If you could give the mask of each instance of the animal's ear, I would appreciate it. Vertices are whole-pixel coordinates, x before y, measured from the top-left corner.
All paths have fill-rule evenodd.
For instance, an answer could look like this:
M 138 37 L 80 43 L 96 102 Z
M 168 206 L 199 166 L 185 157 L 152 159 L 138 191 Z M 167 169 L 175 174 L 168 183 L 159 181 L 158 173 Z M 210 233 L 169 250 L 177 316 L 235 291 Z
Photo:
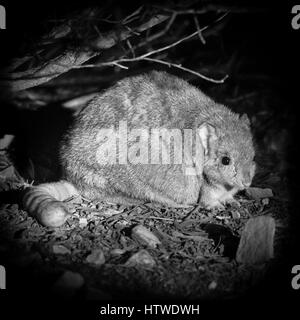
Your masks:
M 246 124 L 248 126 L 250 126 L 250 121 L 248 116 L 246 116 L 248 115 L 244 113 L 240 118 L 240 120 Z
M 204 150 L 204 155 L 207 155 L 209 152 L 213 142 L 214 141 L 217 139 L 215 127 L 208 123 L 202 123 L 198 129 L 198 133 L 202 146 Z

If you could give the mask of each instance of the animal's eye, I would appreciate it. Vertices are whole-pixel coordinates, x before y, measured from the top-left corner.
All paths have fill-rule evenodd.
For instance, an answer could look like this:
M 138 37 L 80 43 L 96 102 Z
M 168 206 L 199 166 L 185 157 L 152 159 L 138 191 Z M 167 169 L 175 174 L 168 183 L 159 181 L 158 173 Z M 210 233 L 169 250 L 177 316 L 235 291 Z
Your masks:
M 223 156 L 221 160 L 223 165 L 229 165 L 231 160 L 230 159 L 229 157 L 225 156 L 224 157 Z

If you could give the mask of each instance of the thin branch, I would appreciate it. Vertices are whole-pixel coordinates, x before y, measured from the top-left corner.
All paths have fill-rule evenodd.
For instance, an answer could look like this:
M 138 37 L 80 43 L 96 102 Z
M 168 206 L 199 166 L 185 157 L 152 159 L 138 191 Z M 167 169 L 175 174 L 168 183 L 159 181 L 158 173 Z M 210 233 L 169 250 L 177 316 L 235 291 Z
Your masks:
M 239 13 L 260 12 L 264 12 L 268 10 L 268 8 L 266 7 L 252 7 L 248 6 L 248 7 L 224 5 L 218 4 L 206 4 L 208 5 L 204 5 L 202 9 L 198 10 L 190 9 L 184 10 L 180 10 L 172 9 L 161 6 L 155 6 L 155 8 L 162 10 L 166 12 L 175 13 L 175 12 L 179 15 L 198 14 L 196 15 L 204 14 L 211 11 L 218 12 L 226 12 Z
M 123 62 L 128 62 L 145 61 L 149 61 L 161 64 L 166 65 L 169 67 L 174 67 L 190 73 L 195 75 L 207 81 L 209 81 L 215 83 L 224 83 L 224 81 L 229 77 L 226 74 L 223 78 L 219 79 L 214 79 L 206 76 L 200 73 L 190 69 L 182 66 L 183 65 L 173 63 L 158 59 L 146 57 L 141 56 L 141 57 L 132 58 L 126 59 L 122 59 L 110 62 L 102 63 L 98 64 L 84 65 L 76 67 L 78 68 L 91 68 L 107 66 L 117 66 L 124 69 L 129 69 L 128 67 L 121 64 Z
M 135 54 L 135 52 L 133 46 L 132 46 L 130 41 L 129 38 L 126 42 L 128 47 L 129 47 L 130 50 L 133 57 L 137 56 Z
M 200 28 L 198 19 L 196 15 L 193 16 L 194 20 L 198 33 L 199 38 L 201 42 L 205 45 L 206 44 L 206 40 L 204 38 Z
M 60 56 L 45 62 L 39 66 L 22 72 L 8 73 L 3 75 L 8 79 L 0 81 L 0 85 L 3 85 L 9 88 L 10 92 L 16 92 L 40 85 L 68 71 L 81 65 L 91 58 L 101 54 L 92 50 L 87 52 L 86 48 L 81 48 L 78 50 L 68 51 Z M 132 36 L 132 31 L 124 30 L 119 36 L 113 31 L 97 39 L 90 45 L 95 49 L 101 50 L 110 48 L 116 44 L 119 41 L 125 40 Z M 170 17 L 167 15 L 155 15 L 146 22 L 136 28 L 135 31 L 142 32 L 154 26 L 163 22 Z M 111 63 L 120 66 L 117 61 Z
M 166 34 L 173 24 L 177 16 L 177 14 L 175 13 L 173 13 L 170 18 L 167 25 L 166 26 L 163 30 L 149 37 L 149 36 L 147 37 L 145 42 L 143 42 L 138 45 L 137 44 L 137 48 L 142 47 L 145 43 L 148 44 L 148 43 L 158 39 L 159 38 Z
M 176 64 L 165 61 L 158 59 L 148 58 L 144 58 L 144 60 L 146 60 L 162 64 L 166 65 L 169 67 L 174 67 L 190 73 L 195 75 L 207 81 L 215 83 L 224 83 L 224 82 L 228 77 L 228 75 L 225 75 L 223 78 L 219 79 L 214 79 L 206 76 L 200 73 L 190 69 L 186 68 L 179 64 Z
M 126 24 L 132 21 L 131 19 L 137 17 L 140 13 L 143 7 L 144 6 L 141 6 L 131 14 L 126 17 L 122 20 L 122 23 Z
M 145 58 L 151 55 L 164 51 L 176 46 L 181 43 L 194 37 L 194 36 L 199 34 L 199 32 L 202 32 L 209 28 L 212 25 L 210 24 L 211 25 L 206 25 L 206 26 L 179 40 L 173 43 L 166 46 L 150 52 L 143 55 L 138 58 Z M 216 23 L 220 21 L 228 15 L 228 12 L 227 12 L 221 16 L 212 23 Z
M 181 65 L 154 58 L 148 58 L 153 55 L 167 50 L 178 45 L 179 44 L 193 37 L 203 31 L 207 29 L 211 25 L 208 25 L 185 37 L 180 39 L 173 43 L 158 49 L 149 52 L 140 56 L 132 58 L 124 58 L 115 60 L 110 62 L 106 62 L 97 64 L 83 65 L 74 68 L 88 68 L 108 66 L 118 66 L 124 69 L 129 69 L 121 63 L 141 61 L 149 61 L 158 63 L 166 65 L 169 67 L 174 67 L 193 74 L 205 80 L 215 83 L 223 83 L 229 77 L 226 75 L 220 79 L 214 79 L 206 76 L 200 73 L 184 67 Z M 213 22 L 213 23 L 220 21 L 228 14 L 226 13 Z
M 121 20 L 112 20 L 109 18 L 111 15 L 109 17 L 100 19 L 101 21 L 113 24 L 124 24 L 124 25 L 129 23 L 138 18 L 139 18 L 138 13 L 139 15 L 141 11 L 143 7 L 144 6 L 140 6 L 139 8 L 129 15 Z
M 46 82 L 58 76 L 67 72 L 72 69 L 93 67 L 110 66 L 116 66 L 125 69 L 129 68 L 123 64 L 129 62 L 146 60 L 178 68 L 185 71 L 189 72 L 209 81 L 217 83 L 222 83 L 226 78 L 218 80 L 212 79 L 197 72 L 184 67 L 178 64 L 172 63 L 152 57 L 154 55 L 165 51 L 180 44 L 181 43 L 190 39 L 197 35 L 201 38 L 201 33 L 210 27 L 210 25 L 201 28 L 196 24 L 197 31 L 168 45 L 152 51 L 130 59 L 126 58 L 117 59 L 113 61 L 101 63 L 96 65 L 82 65 L 92 58 L 100 54 L 101 51 L 112 47 L 121 41 L 127 40 L 134 34 L 138 34 L 168 20 L 167 24 L 163 30 L 152 36 L 147 38 L 146 41 L 150 42 L 164 35 L 170 28 L 173 24 L 178 14 L 183 14 L 183 12 L 173 11 L 171 15 L 165 14 L 157 14 L 151 17 L 148 21 L 133 29 L 128 26 L 129 21 L 138 17 L 140 13 L 141 7 L 120 22 L 126 24 L 120 34 L 113 31 L 98 36 L 96 40 L 92 41 L 89 50 L 85 45 L 79 49 L 67 51 L 58 56 L 43 62 L 38 66 L 21 72 L 7 72 L 2 75 L 3 81 L 0 81 L 0 84 L 9 89 L 11 94 L 17 92 L 37 86 Z M 223 19 L 227 14 L 227 12 L 213 22 L 215 23 Z M 14 66 L 5 70 L 12 70 L 16 63 L 14 63 Z M 194 15 L 199 12 L 192 10 Z M 127 43 L 130 49 L 130 42 Z M 138 48 L 140 44 L 135 47 Z

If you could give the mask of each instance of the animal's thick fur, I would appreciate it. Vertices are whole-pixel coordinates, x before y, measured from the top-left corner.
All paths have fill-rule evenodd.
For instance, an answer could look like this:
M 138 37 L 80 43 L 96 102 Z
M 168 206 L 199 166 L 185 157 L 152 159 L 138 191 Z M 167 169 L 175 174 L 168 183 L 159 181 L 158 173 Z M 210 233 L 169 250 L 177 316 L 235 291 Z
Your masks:
M 165 205 L 178 207 L 194 205 L 199 202 L 208 207 L 218 206 L 230 199 L 239 190 L 249 185 L 254 174 L 255 166 L 253 161 L 254 151 L 248 118 L 241 117 L 223 105 L 216 103 L 195 87 L 183 80 L 163 72 L 154 72 L 121 80 L 114 86 L 95 97 L 77 117 L 75 122 L 66 135 L 61 144 L 60 154 L 61 162 L 65 174 L 64 179 L 75 187 L 73 191 L 91 199 L 115 201 L 119 202 L 154 201 Z M 99 162 L 102 156 L 99 152 L 99 147 L 103 146 L 104 141 L 101 137 L 102 129 L 118 129 L 121 121 L 126 121 L 128 131 L 137 128 L 150 130 L 154 128 L 175 129 L 195 129 L 204 128 L 201 138 L 202 154 L 193 162 L 198 162 L 198 175 L 186 175 L 186 164 L 119 164 L 119 163 L 104 165 Z M 227 155 L 231 160 L 230 166 L 225 167 L 221 163 L 220 159 Z M 31 212 L 35 211 L 36 216 L 42 215 L 24 200 L 25 206 Z M 27 193 L 31 194 L 39 190 L 32 187 Z M 42 221 L 42 223 L 49 225 L 54 223 Z M 129 145 L 135 142 L 130 140 Z

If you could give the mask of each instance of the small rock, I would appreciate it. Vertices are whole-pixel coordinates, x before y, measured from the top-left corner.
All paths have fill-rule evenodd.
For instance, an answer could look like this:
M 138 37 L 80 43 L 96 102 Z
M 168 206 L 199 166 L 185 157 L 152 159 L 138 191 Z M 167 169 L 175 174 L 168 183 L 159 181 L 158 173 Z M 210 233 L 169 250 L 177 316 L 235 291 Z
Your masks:
M 111 255 L 114 256 L 119 256 L 125 253 L 126 251 L 122 249 L 116 248 L 117 249 L 112 249 L 110 252 Z
M 219 220 L 227 220 L 231 218 L 227 216 L 223 216 L 217 215 L 214 217 Z
M 251 188 L 246 189 L 246 195 L 247 195 L 251 198 L 255 200 L 258 200 L 264 198 L 268 198 L 273 197 L 273 193 L 271 189 L 269 188 L 262 189 L 264 188 L 249 187 Z
M 153 257 L 149 254 L 147 250 L 141 249 L 143 250 L 141 250 L 134 254 L 129 258 L 125 264 L 127 266 L 131 267 L 138 266 L 149 267 L 151 268 L 155 266 L 156 264 L 156 263 Z
M 120 220 L 115 223 L 115 227 L 118 229 L 123 229 L 123 228 L 128 226 L 129 224 L 130 226 L 130 222 L 125 220 Z
M 161 244 L 160 240 L 149 230 L 148 229 L 141 225 L 137 225 L 132 229 L 132 233 L 131 234 L 133 239 L 134 239 L 140 243 L 148 246 L 152 248 L 156 248 L 157 246 Z
M 91 264 L 93 264 L 99 266 L 103 265 L 105 262 L 105 257 L 104 253 L 102 249 L 95 249 L 97 250 L 93 250 L 92 253 L 87 256 L 86 261 L 87 262 Z
M 261 199 L 263 200 L 261 201 L 263 205 L 268 205 L 270 200 L 268 199 L 270 198 L 263 198 L 265 199 Z
M 260 216 L 248 220 L 242 233 L 236 256 L 236 259 L 238 262 L 252 265 L 257 264 L 261 264 L 266 262 L 273 257 L 274 243 L 275 225 L 275 221 L 272 217 L 266 216 Z
M 61 296 L 68 297 L 72 297 L 84 284 L 84 278 L 78 273 L 70 271 L 65 271 L 61 277 L 55 282 L 52 288 L 52 290 L 57 296 L 57 294 Z
M 59 245 L 55 244 L 57 245 L 53 245 L 53 253 L 56 254 L 62 254 L 62 255 L 66 254 L 70 254 L 72 252 L 69 249 L 62 245 L 58 244 Z
M 87 219 L 85 218 L 80 218 L 79 221 L 79 227 L 82 228 L 86 227 L 88 223 Z
M 210 284 L 208 285 L 208 289 L 211 290 L 215 290 L 217 287 L 217 282 L 215 281 L 214 281 L 210 282 Z

